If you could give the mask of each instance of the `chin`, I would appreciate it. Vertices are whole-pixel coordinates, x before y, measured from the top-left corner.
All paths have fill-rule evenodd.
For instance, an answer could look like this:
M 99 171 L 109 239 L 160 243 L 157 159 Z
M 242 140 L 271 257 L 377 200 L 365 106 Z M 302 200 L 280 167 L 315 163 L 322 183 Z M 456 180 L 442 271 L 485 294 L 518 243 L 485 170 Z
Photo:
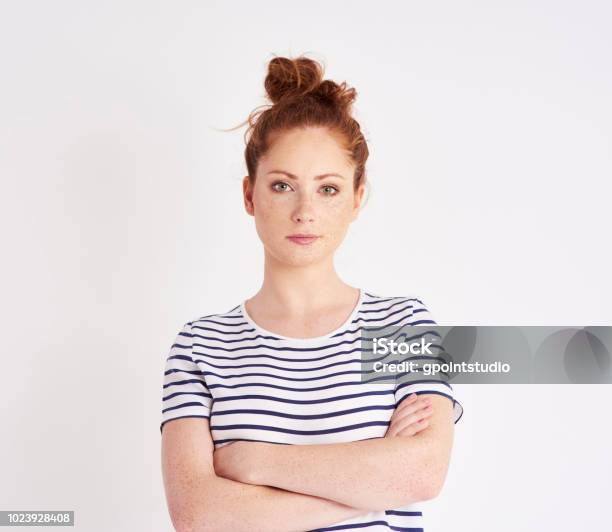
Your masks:
M 319 254 L 305 254 L 296 253 L 292 254 L 284 254 L 280 256 L 277 256 L 278 260 L 283 263 L 288 265 L 297 267 L 302 266 L 307 266 L 318 263 L 324 260 L 326 256 L 322 256 Z
M 302 249 L 288 249 L 285 245 L 280 248 L 272 249 L 268 248 L 271 255 L 279 262 L 287 265 L 296 267 L 303 266 L 307 266 L 321 262 L 327 258 L 328 253 L 323 253 L 322 250 Z M 296 245 L 290 243 L 291 247 Z

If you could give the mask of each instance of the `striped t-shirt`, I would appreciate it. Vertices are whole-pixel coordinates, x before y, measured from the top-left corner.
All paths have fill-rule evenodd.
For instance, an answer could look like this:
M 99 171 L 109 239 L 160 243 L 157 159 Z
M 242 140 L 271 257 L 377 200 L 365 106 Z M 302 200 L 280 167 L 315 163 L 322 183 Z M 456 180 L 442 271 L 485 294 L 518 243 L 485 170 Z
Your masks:
M 224 313 L 204 316 L 184 324 L 166 358 L 160 431 L 166 421 L 186 417 L 209 418 L 211 435 L 216 448 L 237 440 L 260 441 L 281 444 L 328 444 L 384 437 L 392 413 L 402 400 L 413 393 L 433 393 L 448 397 L 453 403 L 454 423 L 460 419 L 464 407 L 456 400 L 450 383 L 426 379 L 400 384 L 392 379 L 384 383 L 361 382 L 361 327 L 368 327 L 436 324 L 421 300 L 414 297 L 382 297 L 361 290 L 357 305 L 345 323 L 329 334 L 315 338 L 299 339 L 284 337 L 261 328 L 249 316 L 243 303 Z M 418 502 L 403 507 L 371 512 L 317 530 L 403 531 L 418 532 L 423 530 L 423 516 Z

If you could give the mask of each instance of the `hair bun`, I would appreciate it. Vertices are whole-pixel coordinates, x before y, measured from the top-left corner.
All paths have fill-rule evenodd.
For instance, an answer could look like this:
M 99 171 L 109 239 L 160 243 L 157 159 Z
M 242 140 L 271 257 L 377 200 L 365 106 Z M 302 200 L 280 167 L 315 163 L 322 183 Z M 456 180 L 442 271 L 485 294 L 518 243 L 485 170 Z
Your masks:
M 275 56 L 268 63 L 264 84 L 267 95 L 272 104 L 261 105 L 251 112 L 245 121 L 232 130 L 248 123 L 244 136 L 246 146 L 244 154 L 250 186 L 255 183 L 260 161 L 269 151 L 276 140 L 278 133 L 282 134 L 296 128 L 326 128 L 335 138 L 354 167 L 353 178 L 353 187 L 356 192 L 366 181 L 366 164 L 369 154 L 367 143 L 359 123 L 352 115 L 352 105 L 358 93 L 354 88 L 347 87 L 346 82 L 338 83 L 328 79 L 323 79 L 324 66 L 310 58 L 301 55 L 293 59 Z
M 307 95 L 311 95 L 321 100 L 326 100 L 333 104 L 337 104 L 344 108 L 348 108 L 356 98 L 356 91 L 352 88 L 347 88 L 345 81 L 339 85 L 331 80 L 323 80 L 324 69 L 319 62 L 303 56 L 292 59 L 281 57 L 275 57 L 268 63 L 268 71 L 264 84 L 269 99 L 275 104 L 282 100 L 298 98 Z
M 346 81 L 339 84 L 331 80 L 323 80 L 315 92 L 323 98 L 326 98 L 343 108 L 348 109 L 356 99 L 357 93 L 355 89 L 347 87 Z

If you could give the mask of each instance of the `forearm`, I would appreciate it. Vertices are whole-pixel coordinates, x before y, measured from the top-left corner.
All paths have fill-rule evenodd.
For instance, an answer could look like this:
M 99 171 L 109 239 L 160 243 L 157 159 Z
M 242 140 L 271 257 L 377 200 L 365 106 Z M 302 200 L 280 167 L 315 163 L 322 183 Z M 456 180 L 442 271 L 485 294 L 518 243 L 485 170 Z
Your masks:
M 344 443 L 313 445 L 284 445 L 264 444 L 258 454 L 260 458 L 251 473 L 252 484 L 272 486 L 294 492 L 317 496 L 367 511 L 389 509 L 429 498 L 431 478 L 437 472 L 428 448 L 431 444 L 427 438 L 416 437 L 382 438 Z
M 190 524 L 184 528 L 190 532 L 218 531 L 273 532 L 298 532 L 328 526 L 366 513 L 368 512 L 315 496 L 295 493 L 274 487 L 252 485 L 216 476 L 211 480 L 204 483 L 198 491 L 194 506 L 197 510 Z

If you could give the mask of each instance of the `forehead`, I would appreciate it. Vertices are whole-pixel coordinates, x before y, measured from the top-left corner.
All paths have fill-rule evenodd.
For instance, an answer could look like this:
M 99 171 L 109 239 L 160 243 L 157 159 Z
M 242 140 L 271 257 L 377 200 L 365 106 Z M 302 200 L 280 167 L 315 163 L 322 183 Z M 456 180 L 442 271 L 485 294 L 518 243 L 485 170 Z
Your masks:
M 271 137 L 270 147 L 265 156 L 260 159 L 260 168 L 264 173 L 271 169 L 281 169 L 301 176 L 316 175 L 333 172 L 340 173 L 349 173 L 353 165 L 350 160 L 349 153 L 342 144 L 340 139 L 326 128 L 318 127 L 309 127 L 290 130 Z

